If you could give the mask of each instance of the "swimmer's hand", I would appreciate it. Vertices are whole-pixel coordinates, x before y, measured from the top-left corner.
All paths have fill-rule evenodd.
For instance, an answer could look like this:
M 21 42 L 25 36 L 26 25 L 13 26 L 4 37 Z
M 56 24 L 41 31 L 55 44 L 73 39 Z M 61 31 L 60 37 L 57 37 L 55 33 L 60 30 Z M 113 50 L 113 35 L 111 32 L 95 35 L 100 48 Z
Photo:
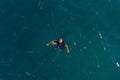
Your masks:
M 46 46 L 50 46 L 52 44 L 57 44 L 53 42 L 55 41 L 53 40 L 51 41 L 50 42 L 46 44 Z
M 68 51 L 67 49 L 67 54 L 70 53 L 69 49 Z
M 47 43 L 46 46 L 47 46 L 51 45 Z

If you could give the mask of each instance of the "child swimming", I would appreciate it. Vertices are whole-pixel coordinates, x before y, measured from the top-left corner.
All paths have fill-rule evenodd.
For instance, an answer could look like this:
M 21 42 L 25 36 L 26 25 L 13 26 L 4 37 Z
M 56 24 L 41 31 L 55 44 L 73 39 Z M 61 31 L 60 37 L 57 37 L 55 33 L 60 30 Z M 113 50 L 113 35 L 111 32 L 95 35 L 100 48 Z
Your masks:
M 55 48 L 62 49 L 65 47 L 67 51 L 67 53 L 70 53 L 69 47 L 68 46 L 64 41 L 62 38 L 57 39 L 59 40 L 53 40 L 46 44 L 46 46 L 55 45 L 57 47 Z

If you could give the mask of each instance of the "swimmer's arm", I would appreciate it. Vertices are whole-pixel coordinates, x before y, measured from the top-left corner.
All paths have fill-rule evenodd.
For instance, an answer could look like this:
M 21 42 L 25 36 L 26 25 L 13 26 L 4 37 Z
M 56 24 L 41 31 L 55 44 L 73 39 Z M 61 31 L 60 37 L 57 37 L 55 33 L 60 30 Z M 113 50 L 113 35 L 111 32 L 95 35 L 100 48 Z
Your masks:
M 67 44 L 65 44 L 65 46 L 68 54 L 70 52 L 69 48 Z
M 55 44 L 53 39 L 51 42 L 50 40 L 50 42 L 46 44 L 46 46 L 50 46 L 51 44 Z

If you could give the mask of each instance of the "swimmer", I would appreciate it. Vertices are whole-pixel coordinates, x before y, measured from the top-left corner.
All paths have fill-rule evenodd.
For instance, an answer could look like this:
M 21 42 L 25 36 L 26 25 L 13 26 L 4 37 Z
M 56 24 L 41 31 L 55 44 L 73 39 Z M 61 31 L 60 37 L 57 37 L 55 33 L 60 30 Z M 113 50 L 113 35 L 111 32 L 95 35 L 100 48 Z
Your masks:
M 62 38 L 57 39 L 59 40 L 53 40 L 46 44 L 46 46 L 55 45 L 57 49 L 58 48 L 59 49 L 63 49 L 65 47 L 67 51 L 68 54 L 70 51 L 68 45 L 64 42 Z

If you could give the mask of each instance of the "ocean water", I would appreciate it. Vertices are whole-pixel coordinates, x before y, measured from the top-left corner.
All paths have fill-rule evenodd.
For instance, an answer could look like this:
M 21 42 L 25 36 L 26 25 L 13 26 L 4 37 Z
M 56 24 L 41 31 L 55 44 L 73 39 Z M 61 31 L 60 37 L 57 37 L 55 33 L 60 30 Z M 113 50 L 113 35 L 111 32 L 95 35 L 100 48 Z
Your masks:
M 0 80 L 119 80 L 120 78 L 120 0 L 1 0 L 0 3 L 0 61 Z M 54 47 L 46 47 L 45 44 L 51 40 L 55 40 L 59 38 L 61 36 L 68 45 L 69 45 L 70 49 L 70 54 L 66 54 L 65 50 L 61 51 L 61 52 L 54 50 Z

